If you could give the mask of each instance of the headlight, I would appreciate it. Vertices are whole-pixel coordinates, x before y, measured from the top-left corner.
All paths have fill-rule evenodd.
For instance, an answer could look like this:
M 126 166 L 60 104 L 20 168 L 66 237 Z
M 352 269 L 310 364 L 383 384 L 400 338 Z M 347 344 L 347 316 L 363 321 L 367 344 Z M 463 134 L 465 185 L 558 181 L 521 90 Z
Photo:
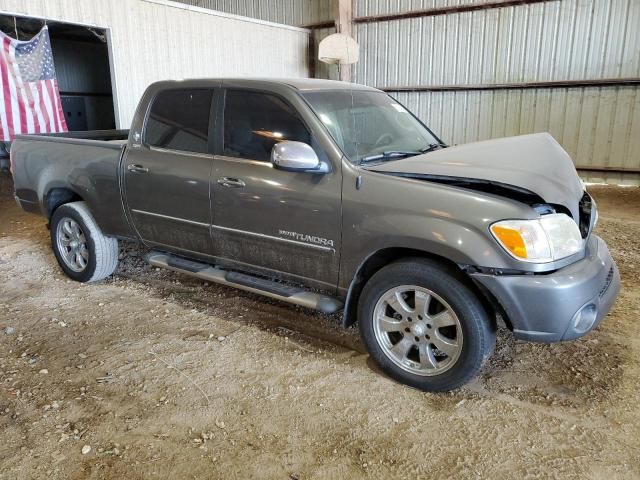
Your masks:
M 567 214 L 548 214 L 536 220 L 506 220 L 497 222 L 491 225 L 490 229 L 493 235 L 506 251 L 516 259 L 528 262 L 543 263 L 558 260 L 574 254 L 581 250 L 583 243 L 578 226 Z

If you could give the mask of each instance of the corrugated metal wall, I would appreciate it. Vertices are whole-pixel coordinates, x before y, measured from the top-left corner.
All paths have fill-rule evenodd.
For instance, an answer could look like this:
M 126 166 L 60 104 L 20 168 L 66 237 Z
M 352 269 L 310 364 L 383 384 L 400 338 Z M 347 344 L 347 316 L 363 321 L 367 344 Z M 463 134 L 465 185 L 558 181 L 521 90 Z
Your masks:
M 392 93 L 392 95 L 414 112 L 448 143 L 455 144 L 500 137 L 536 132 L 548 131 L 561 143 L 575 161 L 577 166 L 603 166 L 629 168 L 638 168 L 640 161 L 640 96 L 638 87 L 596 87 L 588 88 L 543 89 L 449 92 Z M 583 172 L 583 177 L 591 181 L 617 183 L 637 183 L 637 175 L 631 174 Z
M 298 26 L 326 21 L 333 19 L 333 0 L 178 0 L 182 3 L 264 20 Z
M 557 0 L 540 3 L 398 20 L 356 24 L 355 34 L 361 46 L 361 59 L 354 69 L 354 81 L 380 87 L 462 85 L 640 77 L 640 0 Z M 569 152 L 578 166 L 603 166 L 611 168 L 640 168 L 640 96 L 637 85 L 610 87 L 552 88 L 482 91 L 434 91 L 407 93 L 391 93 L 413 110 L 447 141 L 454 144 L 503 136 L 543 131 L 550 131 Z M 355 17 L 385 14 L 482 2 L 435 0 L 389 2 L 385 0 L 357 0 Z M 638 182 L 638 174 L 588 173 L 587 178 L 595 181 Z
M 440 85 L 629 77 L 640 76 L 640 0 L 564 0 L 443 15 L 356 25 L 356 34 L 362 46 L 363 55 L 355 70 L 358 78 L 380 86 L 403 85 Z M 361 0 L 356 4 L 361 6 L 378 1 Z M 380 2 L 386 5 L 394 2 Z
M 282 76 L 305 77 L 308 73 L 307 61 L 309 34 L 307 30 L 246 19 L 234 18 L 177 3 L 152 0 L 61 0 L 51 1 L 27 0 L 0 0 L 0 11 L 48 18 L 54 20 L 83 23 L 110 28 L 114 68 L 119 126 L 128 127 L 139 99 L 145 88 L 155 80 L 197 77 L 236 76 Z

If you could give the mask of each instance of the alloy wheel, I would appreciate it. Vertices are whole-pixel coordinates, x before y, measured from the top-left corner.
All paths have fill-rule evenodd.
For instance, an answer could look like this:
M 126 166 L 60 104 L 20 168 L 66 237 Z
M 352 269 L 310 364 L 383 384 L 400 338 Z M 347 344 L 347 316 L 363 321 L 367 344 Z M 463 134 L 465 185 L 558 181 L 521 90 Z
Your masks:
M 89 259 L 89 251 L 87 247 L 87 240 L 83 231 L 78 222 L 69 217 L 64 217 L 58 222 L 56 234 L 56 239 L 58 250 L 66 266 L 75 272 L 82 272 L 87 266 Z
M 454 366 L 462 351 L 463 339 L 461 324 L 456 314 L 446 301 L 429 289 L 412 285 L 404 285 L 390 289 L 381 296 L 375 306 L 373 323 L 375 335 L 378 343 L 387 357 L 398 366 L 409 373 L 425 376 L 439 375 Z

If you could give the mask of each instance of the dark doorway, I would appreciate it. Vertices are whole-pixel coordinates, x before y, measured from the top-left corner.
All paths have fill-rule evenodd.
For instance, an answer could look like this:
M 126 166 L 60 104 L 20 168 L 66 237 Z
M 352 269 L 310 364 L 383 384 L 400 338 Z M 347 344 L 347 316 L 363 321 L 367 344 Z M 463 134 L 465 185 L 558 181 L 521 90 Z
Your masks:
M 114 107 L 106 30 L 102 29 L 47 20 L 59 89 L 69 131 L 115 129 Z M 34 18 L 0 14 L 0 30 L 12 37 L 21 40 L 29 40 L 40 31 L 44 24 L 44 20 Z

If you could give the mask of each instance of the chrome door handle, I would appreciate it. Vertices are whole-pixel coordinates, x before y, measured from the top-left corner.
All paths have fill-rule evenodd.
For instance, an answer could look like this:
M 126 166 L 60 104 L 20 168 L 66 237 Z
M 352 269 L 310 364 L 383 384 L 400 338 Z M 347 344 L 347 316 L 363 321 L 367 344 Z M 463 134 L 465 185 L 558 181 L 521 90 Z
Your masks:
M 216 182 L 222 186 L 230 188 L 241 188 L 245 187 L 245 182 L 239 179 L 235 178 L 226 177 L 222 177 Z
M 149 169 L 141 165 L 135 164 L 130 164 L 126 167 L 129 172 L 138 173 L 148 173 Z

